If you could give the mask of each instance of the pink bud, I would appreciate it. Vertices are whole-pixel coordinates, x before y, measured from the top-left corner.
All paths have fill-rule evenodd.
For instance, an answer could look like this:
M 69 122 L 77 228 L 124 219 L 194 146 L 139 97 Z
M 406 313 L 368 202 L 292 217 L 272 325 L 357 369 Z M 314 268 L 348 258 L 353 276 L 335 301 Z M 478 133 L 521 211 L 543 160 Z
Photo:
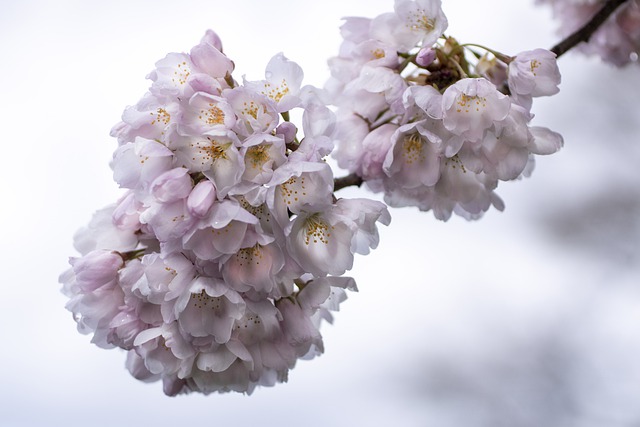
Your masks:
M 191 191 L 192 187 L 192 182 L 190 177 L 186 168 L 175 168 L 164 173 L 157 177 L 153 182 L 151 186 L 151 193 L 157 200 L 163 203 L 170 203 L 187 197 Z
M 122 230 L 137 230 L 140 226 L 139 218 L 140 214 L 139 210 L 142 206 L 142 204 L 136 200 L 133 192 L 129 192 L 122 198 L 118 201 L 117 205 L 112 214 L 113 224 L 118 228 Z
M 422 67 L 426 67 L 430 65 L 436 58 L 436 52 L 433 48 L 427 47 L 423 47 L 418 53 L 415 59 L 415 61 L 418 65 Z
M 221 52 L 223 51 L 222 44 L 220 37 L 213 30 L 209 29 L 210 30 L 207 30 L 205 34 L 201 40 L 201 43 L 206 43 L 211 45 Z
M 290 143 L 294 141 L 297 132 L 297 128 L 293 123 L 289 122 L 282 122 L 276 129 L 276 135 L 281 135 L 284 137 L 285 143 Z
M 206 216 L 216 198 L 216 191 L 212 182 L 208 180 L 203 180 L 196 185 L 188 196 L 187 203 L 187 207 L 189 211 L 193 216 L 201 218 Z
M 97 250 L 89 253 L 81 258 L 72 258 L 70 262 L 76 277 L 77 284 L 84 292 L 90 292 L 109 284 L 114 283 L 117 277 L 118 270 L 124 266 L 124 262 L 121 256 L 115 252 L 104 250 Z

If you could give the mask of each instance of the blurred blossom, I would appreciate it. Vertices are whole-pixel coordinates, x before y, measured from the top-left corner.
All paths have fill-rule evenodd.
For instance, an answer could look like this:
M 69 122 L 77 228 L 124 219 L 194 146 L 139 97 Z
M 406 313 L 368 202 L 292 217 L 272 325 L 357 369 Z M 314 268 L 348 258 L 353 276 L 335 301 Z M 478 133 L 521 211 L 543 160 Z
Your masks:
M 590 38 L 588 42 L 579 44 L 576 48 L 584 53 L 601 57 L 606 62 L 620 67 L 631 64 L 638 64 L 638 56 L 640 52 L 640 0 L 627 0 L 621 5 Z M 590 19 L 606 4 L 606 0 L 536 0 L 537 3 L 547 3 L 553 8 L 554 17 L 560 21 L 559 34 L 565 37 L 571 34 L 586 23 Z

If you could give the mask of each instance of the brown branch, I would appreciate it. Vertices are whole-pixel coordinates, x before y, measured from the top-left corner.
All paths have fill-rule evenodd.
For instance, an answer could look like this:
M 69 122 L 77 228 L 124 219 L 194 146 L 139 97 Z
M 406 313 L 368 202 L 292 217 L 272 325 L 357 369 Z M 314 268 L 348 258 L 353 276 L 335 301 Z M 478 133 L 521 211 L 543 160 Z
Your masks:
M 346 176 L 334 179 L 334 191 L 337 191 L 343 188 L 350 186 L 356 186 L 360 187 L 364 180 L 360 177 L 354 173 L 353 173 Z
M 550 49 L 558 58 L 581 42 L 587 42 L 593 34 L 607 19 L 616 9 L 628 0 L 608 0 L 602 8 L 586 23 L 582 27 Z M 364 181 L 360 176 L 353 173 L 346 176 L 334 179 L 334 191 L 338 191 L 349 186 L 356 186 L 360 187 Z M 356 113 L 356 115 L 365 121 L 371 130 L 372 123 L 366 118 Z M 408 56 L 402 65 L 406 66 L 413 57 Z
M 628 0 L 608 0 L 601 10 L 597 13 L 586 23 L 582 27 L 553 47 L 551 50 L 558 58 L 581 42 L 587 42 L 593 34 L 607 19 L 618 7 Z

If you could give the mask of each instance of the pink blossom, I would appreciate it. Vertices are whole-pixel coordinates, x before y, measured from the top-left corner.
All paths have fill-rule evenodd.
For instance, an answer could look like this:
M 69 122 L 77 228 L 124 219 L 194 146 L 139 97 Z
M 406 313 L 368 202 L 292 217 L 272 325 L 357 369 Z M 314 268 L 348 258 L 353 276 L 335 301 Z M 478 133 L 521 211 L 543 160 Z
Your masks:
M 447 28 L 448 22 L 441 8 L 441 0 L 395 0 L 395 12 L 381 15 L 375 18 L 371 25 L 371 35 L 375 38 L 391 45 L 397 46 L 399 51 L 405 52 L 416 46 L 430 46 L 438 39 Z
M 90 292 L 102 287 L 112 287 L 116 283 L 118 270 L 124 266 L 124 261 L 121 255 L 115 252 L 103 250 L 95 250 L 80 258 L 71 258 L 70 263 L 72 266 L 77 286 L 84 292 Z
M 229 341 L 235 321 L 242 317 L 244 310 L 244 300 L 238 293 L 226 286 L 224 282 L 211 278 L 200 277 L 195 279 L 188 288 L 188 292 L 182 295 L 176 308 L 177 320 L 182 330 L 194 337 L 212 337 L 216 342 L 221 344 Z M 188 294 L 189 298 L 185 298 Z
M 249 136 L 256 133 L 268 133 L 275 129 L 278 124 L 279 119 L 275 101 L 263 94 L 249 88 L 243 86 L 232 89 L 228 89 L 223 92 L 223 96 L 233 108 L 238 119 L 234 130 L 239 134 L 245 136 Z
M 83 256 L 94 250 L 110 250 L 122 252 L 126 252 L 135 249 L 139 242 L 135 229 L 123 229 L 114 224 L 113 215 L 116 205 L 110 205 L 94 213 L 91 220 L 87 226 L 80 229 L 74 234 L 74 246 Z
M 516 101 L 527 108 L 531 108 L 531 97 L 548 96 L 553 95 L 559 92 L 558 86 L 561 79 L 559 70 L 553 53 L 544 49 L 538 49 L 519 53 L 509 64 L 508 82 L 510 93 L 515 97 Z
M 71 267 L 59 277 L 80 332 L 93 334 L 92 341 L 103 348 L 119 347 L 127 351 L 127 370 L 140 381 L 162 381 L 165 394 L 236 391 L 250 393 L 258 386 L 283 382 L 298 359 L 314 357 L 324 350 L 319 328 L 345 298 L 345 288 L 356 290 L 352 279 L 337 277 L 352 266 L 355 253 L 365 254 L 378 245 L 377 223 L 389 224 L 389 216 L 384 204 L 364 199 L 335 199 L 333 173 L 324 158 L 333 151 L 337 119 L 327 104 L 328 91 L 301 85 L 303 74 L 299 66 L 279 53 L 267 64 L 264 81 L 238 83 L 231 75 L 234 63 L 222 53 L 222 44 L 216 34 L 209 31 L 189 53 L 171 53 L 156 63 L 148 92 L 132 107 L 127 108 L 111 134 L 119 140 L 111 164 L 115 181 L 128 191 L 115 204 L 96 212 L 88 226 L 76 233 L 75 244 L 82 256 L 70 259 Z M 358 19 L 345 23 L 345 33 L 351 28 L 357 61 L 370 66 L 344 95 L 366 110 L 366 116 L 380 121 L 382 135 L 393 133 L 398 125 L 381 123 L 390 117 L 375 117 L 377 109 L 389 102 L 401 102 L 405 83 L 392 69 L 399 61 L 394 47 L 371 39 Z M 364 142 L 369 153 L 356 160 L 364 169 L 383 177 L 382 164 L 391 144 L 375 134 Z M 279 121 L 292 108 L 301 109 L 302 125 Z M 322 223 L 336 232 L 321 236 Z
M 256 224 L 259 220 L 242 208 L 238 203 L 231 200 L 225 200 L 214 205 L 209 215 L 198 222 L 192 231 L 184 236 L 184 247 L 192 251 L 200 258 L 206 260 L 215 260 L 225 255 L 235 254 L 242 246 L 249 224 Z
M 482 78 L 475 79 L 467 78 L 459 81 L 445 91 L 442 98 L 442 117 L 445 128 L 457 136 L 456 140 L 468 140 L 473 142 L 481 140 L 486 130 L 496 122 L 504 119 L 508 114 L 511 104 L 507 96 L 500 93 L 495 86 L 487 80 Z M 447 148 L 447 156 L 453 156 L 457 151 L 458 143 L 450 144 Z
M 265 73 L 265 80 L 254 82 L 245 82 L 245 87 L 260 93 L 273 101 L 278 112 L 283 112 L 288 111 L 299 105 L 300 99 L 298 96 L 303 78 L 303 72 L 301 67 L 294 62 L 289 60 L 281 53 L 273 56 L 267 65 Z
M 138 190 L 146 191 L 154 180 L 159 176 L 170 169 L 173 161 L 173 153 L 164 145 L 154 140 L 137 137 L 135 142 L 127 143 L 119 147 L 116 151 L 111 165 L 113 170 L 114 179 L 121 187 Z
M 189 98 L 188 102 L 182 110 L 178 131 L 182 135 L 213 135 L 222 133 L 233 128 L 236 122 L 236 116 L 234 111 L 224 98 L 215 96 L 202 92 L 198 92 Z
M 404 188 L 414 188 L 420 186 L 430 186 L 435 184 L 440 176 L 440 155 L 442 148 L 440 138 L 426 129 L 421 122 L 404 125 L 397 129 L 391 139 L 393 148 L 387 152 L 383 165 L 385 173 L 398 185 Z
M 230 287 L 240 292 L 245 292 L 252 289 L 258 292 L 271 293 L 279 279 L 278 275 L 284 266 L 285 261 L 283 252 L 276 243 L 272 243 L 265 245 L 257 243 L 255 245 L 239 249 L 239 251 L 230 257 L 221 267 L 224 280 Z

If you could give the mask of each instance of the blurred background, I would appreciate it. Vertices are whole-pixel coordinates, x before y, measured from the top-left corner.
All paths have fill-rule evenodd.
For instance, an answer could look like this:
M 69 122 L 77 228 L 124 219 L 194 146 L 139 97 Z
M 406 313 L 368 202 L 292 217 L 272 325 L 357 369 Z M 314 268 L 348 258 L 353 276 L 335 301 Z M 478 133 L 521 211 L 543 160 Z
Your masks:
M 508 208 L 502 213 L 491 211 L 480 221 L 469 223 L 456 217 L 444 224 L 414 209 L 393 209 L 391 226 L 381 231 L 381 246 L 368 257 L 358 257 L 351 273 L 361 291 L 351 295 L 333 324 L 323 327 L 326 353 L 316 360 L 299 362 L 286 384 L 257 390 L 252 396 L 226 395 L 164 397 L 159 383 L 145 385 L 133 379 L 124 368 L 124 352 L 98 349 L 76 330 L 57 279 L 75 253 L 71 236 L 100 208 L 116 200 L 121 193 L 113 181 L 108 164 L 116 144 L 108 135 L 126 105 L 135 104 L 149 86 L 144 77 L 167 52 L 188 51 L 210 27 L 222 37 L 225 53 L 236 62 L 235 78 L 262 79 L 268 58 L 281 51 L 305 69 L 305 83 L 322 86 L 329 74 L 326 60 L 337 53 L 342 16 L 373 16 L 393 9 L 392 0 L 325 0 L 321 2 L 237 0 L 182 1 L 0 0 L 0 116 L 3 125 L 0 176 L 0 254 L 2 277 L 0 321 L 0 426 L 100 426 L 216 424 L 220 425 L 505 427 L 574 426 L 640 426 L 640 107 L 640 69 L 636 66 L 619 70 L 572 52 L 559 60 L 563 79 L 560 95 L 534 102 L 535 124 L 563 133 L 566 148 L 552 157 L 539 157 L 533 177 L 498 188 Z M 533 6 L 532 1 L 443 0 L 451 36 L 511 54 L 538 47 L 551 47 L 557 40 L 550 10 Z M 364 190 L 346 189 L 343 195 L 368 196 Z

